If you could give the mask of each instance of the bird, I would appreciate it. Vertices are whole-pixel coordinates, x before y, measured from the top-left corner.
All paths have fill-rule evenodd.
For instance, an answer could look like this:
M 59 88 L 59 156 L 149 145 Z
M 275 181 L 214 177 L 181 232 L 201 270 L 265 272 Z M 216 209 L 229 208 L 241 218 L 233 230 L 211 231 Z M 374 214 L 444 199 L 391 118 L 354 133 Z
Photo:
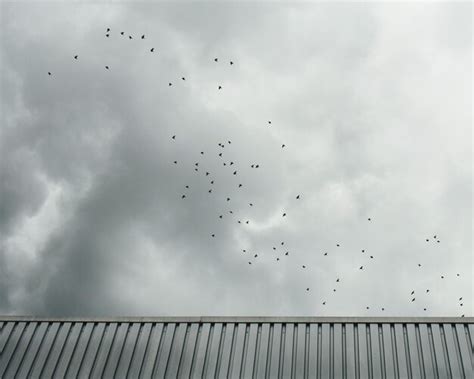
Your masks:
M 176 135 L 173 135 L 172 138 L 174 141 L 176 139 Z
M 173 83 L 169 82 L 169 86 L 172 86 L 172 84 Z
M 248 221 L 247 219 L 246 224 L 249 224 L 249 220 Z
M 302 265 L 302 268 L 305 269 L 307 267 L 304 265 Z
M 212 189 L 210 189 L 209 188 L 208 193 L 212 193 Z
M 258 257 L 258 254 L 256 254 L 255 253 L 254 258 Z
M 199 164 L 199 162 L 197 162 L 196 161 L 195 166 L 198 166 Z
M 253 204 L 254 203 L 249 203 L 249 207 L 250 205 L 252 208 Z
M 174 164 L 177 164 L 177 161 L 174 161 Z
M 209 172 L 206 172 L 206 176 L 210 175 L 209 174 Z
M 311 288 L 306 288 L 306 291 L 309 291 L 310 289 Z
M 412 295 L 416 292 L 414 291 L 412 291 L 411 294 Z
M 120 32 L 121 35 L 125 35 L 124 34 L 123 30 L 122 32 Z
M 288 256 L 289 254 L 289 252 L 287 252 L 286 251 L 285 256 Z
M 217 62 L 218 62 L 218 58 L 214 58 L 214 61 Z
M 154 48 L 152 48 L 151 47 L 150 52 L 154 52 Z
M 209 182 L 212 184 L 214 184 L 214 181 Z
M 218 157 L 222 157 L 222 153 L 217 154 L 220 156 Z
M 270 126 L 272 122 L 271 121 L 270 119 L 268 122 L 268 123 Z
M 281 144 L 283 145 L 280 147 L 284 148 L 285 146 L 285 144 Z
M 130 41 L 132 38 L 132 36 L 130 34 L 129 37 Z
M 255 167 L 255 168 L 259 168 L 259 167 L 258 163 Z
M 185 81 L 185 77 L 180 78 L 184 81 Z
M 107 39 L 109 36 L 109 34 L 106 34 Z
M 106 69 L 109 70 L 109 66 L 105 66 Z
M 459 301 L 462 301 L 463 297 L 461 297 L 460 296 Z
M 362 251 L 363 254 L 365 251 L 365 249 L 360 250 Z
M 247 263 L 250 265 L 253 263 L 249 262 Z
M 327 303 L 325 301 L 321 303 L 324 305 Z
M 360 266 L 359 270 L 363 270 L 363 266 Z
M 426 289 L 426 293 L 427 293 L 431 290 L 428 289 Z
M 340 280 L 339 277 L 336 281 L 337 282 L 341 281 Z
M 284 245 L 284 242 L 282 240 L 281 245 Z
M 428 309 L 426 308 L 422 309 L 425 311 Z
M 239 219 L 238 221 L 239 225 L 241 222 Z
M 276 258 L 277 261 L 281 260 L 279 259 L 281 258 Z
M 444 276 L 441 276 L 441 279 L 444 279 Z
M 300 195 L 298 195 L 297 194 L 296 199 L 300 199 Z
M 48 75 L 51 76 L 52 75 L 51 72 L 48 72 Z
M 227 201 L 230 201 L 230 198 L 227 198 Z
M 273 247 L 273 250 L 276 250 L 276 247 Z
M 383 311 L 386 309 L 382 308 L 380 309 Z
M 370 258 L 373 259 L 375 257 L 371 255 Z
M 252 163 L 251 168 L 254 168 L 254 164 L 253 165 Z
M 429 242 L 429 239 L 426 239 L 426 242 Z
M 231 142 L 232 141 L 228 140 L 228 144 L 231 144 Z
M 215 234 L 211 234 L 211 237 L 215 237 Z
M 223 215 L 220 215 L 219 218 L 222 219 L 223 217 Z
M 410 301 L 414 302 L 415 300 L 415 298 L 414 298 Z
M 230 65 L 233 65 L 234 64 L 233 61 L 230 61 Z
M 183 194 L 181 198 L 183 199 L 187 196 L 184 195 Z
M 78 59 L 78 55 L 75 55 L 74 58 L 75 59 L 77 60 Z
M 235 171 L 234 170 L 233 175 L 236 175 L 237 173 L 237 171 Z
M 340 244 L 336 244 L 337 247 L 340 247 Z
M 106 32 L 110 32 L 110 28 L 107 28 Z
M 333 292 L 336 292 L 336 289 L 333 289 Z
M 204 153 L 203 151 L 200 152 L 202 156 Z
M 286 213 L 283 213 L 282 217 L 285 217 L 286 215 Z
M 188 189 L 189 187 L 189 185 L 187 185 L 184 187 Z
M 422 264 L 418 263 L 418 267 L 421 267 L 421 265 Z
M 221 90 L 222 88 L 223 87 L 219 85 L 218 88 L 218 90 Z
M 143 35 L 142 34 L 141 39 L 145 39 L 145 35 Z
M 456 274 L 458 278 L 460 275 L 459 273 Z
M 231 160 L 230 165 L 233 165 L 235 163 L 232 161 Z
M 327 256 L 328 253 L 326 253 L 328 252 L 324 253 L 324 256 Z
M 371 218 L 368 218 L 368 221 L 371 221 Z
M 370 309 L 368 306 L 366 308 L 367 310 Z

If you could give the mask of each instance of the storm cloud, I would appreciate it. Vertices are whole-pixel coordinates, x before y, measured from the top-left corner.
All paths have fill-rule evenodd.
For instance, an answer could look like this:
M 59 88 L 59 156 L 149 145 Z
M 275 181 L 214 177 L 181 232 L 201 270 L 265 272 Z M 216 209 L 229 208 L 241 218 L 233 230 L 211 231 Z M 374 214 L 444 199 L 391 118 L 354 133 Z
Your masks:
M 0 240 L 0 313 L 51 315 L 432 315 L 472 315 L 472 7 L 470 3 L 366 4 L 203 3 L 119 4 L 1 3 Z

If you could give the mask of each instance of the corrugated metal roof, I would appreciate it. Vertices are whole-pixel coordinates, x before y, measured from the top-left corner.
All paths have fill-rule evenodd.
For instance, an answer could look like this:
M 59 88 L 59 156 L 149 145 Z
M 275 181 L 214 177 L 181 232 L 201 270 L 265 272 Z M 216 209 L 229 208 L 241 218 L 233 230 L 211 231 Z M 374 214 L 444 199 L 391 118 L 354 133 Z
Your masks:
M 0 378 L 64 378 L 151 378 L 226 377 L 239 378 L 345 378 L 436 378 L 473 378 L 473 348 L 474 318 L 335 318 L 302 317 L 298 318 L 256 317 L 186 317 L 86 319 L 75 318 L 51 319 L 28 317 L 0 317 Z

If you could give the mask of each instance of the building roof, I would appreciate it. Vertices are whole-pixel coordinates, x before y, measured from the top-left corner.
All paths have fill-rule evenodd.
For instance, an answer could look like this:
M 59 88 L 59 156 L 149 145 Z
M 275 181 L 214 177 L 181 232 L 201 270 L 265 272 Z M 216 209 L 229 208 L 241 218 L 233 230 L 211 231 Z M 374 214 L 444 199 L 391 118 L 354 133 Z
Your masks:
M 365 318 L 343 317 L 192 317 L 48 318 L 0 316 L 0 378 L 27 377 L 102 377 L 106 378 L 219 377 L 269 378 L 344 377 L 376 378 L 391 377 L 444 377 L 473 378 L 473 350 L 474 318 Z

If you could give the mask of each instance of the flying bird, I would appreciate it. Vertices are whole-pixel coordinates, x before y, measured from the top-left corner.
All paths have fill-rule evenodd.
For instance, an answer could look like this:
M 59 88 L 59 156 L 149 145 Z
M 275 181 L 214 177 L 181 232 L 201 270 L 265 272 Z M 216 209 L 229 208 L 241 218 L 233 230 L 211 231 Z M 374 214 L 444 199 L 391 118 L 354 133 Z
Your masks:
M 233 61 L 230 61 L 230 65 L 233 65 L 234 64 Z
M 300 199 L 300 195 L 298 195 L 297 194 L 296 199 Z
M 106 34 L 107 39 L 109 36 L 109 34 Z
M 169 82 L 169 86 L 172 86 L 172 84 L 173 83 Z
M 78 55 L 75 55 L 74 58 L 75 59 L 77 60 L 78 59 Z
M 286 213 L 283 213 L 282 217 L 285 217 L 286 215 Z
M 48 72 L 48 75 L 51 76 L 52 75 L 51 72 Z
M 132 36 L 130 34 L 129 37 L 130 41 L 132 38 Z
M 363 266 L 360 266 L 359 270 L 363 270 Z
M 124 34 L 123 30 L 122 32 L 120 32 L 121 35 L 125 35 Z
M 110 32 L 110 28 L 107 28 L 106 32 Z
M 109 66 L 105 66 L 106 69 L 109 70 Z
M 150 52 L 154 52 L 154 48 L 152 48 L 151 47 Z
M 214 61 L 217 62 L 218 62 L 218 58 L 214 58 Z
M 180 78 L 184 81 L 185 81 L 185 77 Z
M 184 195 L 183 194 L 181 198 L 183 199 L 187 196 Z
M 219 85 L 218 88 L 218 90 L 221 90 L 222 88 L 223 87 Z
M 283 145 L 280 147 L 284 148 L 285 146 L 285 144 L 281 144 Z
M 174 141 L 176 139 L 176 135 L 173 135 L 172 138 Z
M 143 35 L 142 34 L 141 39 L 145 39 L 145 35 Z

